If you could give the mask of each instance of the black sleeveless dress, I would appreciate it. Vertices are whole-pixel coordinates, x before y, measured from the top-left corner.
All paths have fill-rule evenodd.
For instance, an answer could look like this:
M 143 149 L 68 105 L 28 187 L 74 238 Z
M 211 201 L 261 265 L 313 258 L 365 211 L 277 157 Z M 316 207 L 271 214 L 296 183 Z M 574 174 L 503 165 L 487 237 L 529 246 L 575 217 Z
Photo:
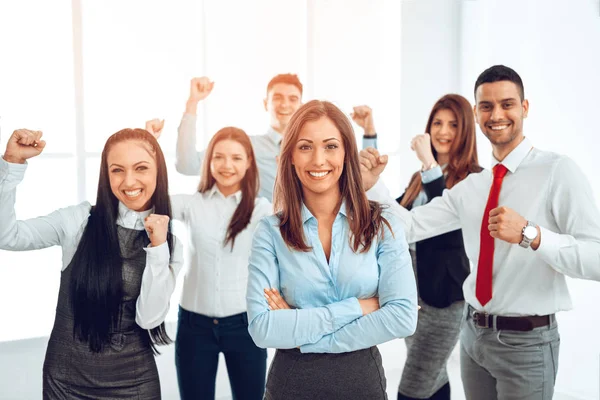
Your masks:
M 135 322 L 136 308 L 136 301 L 140 293 L 142 277 L 146 262 L 146 252 L 142 249 L 150 243 L 145 231 L 129 229 L 118 226 L 118 233 L 122 255 L 124 259 L 123 272 L 123 287 L 124 295 L 121 305 L 121 319 L 118 327 L 111 335 L 111 342 L 98 353 L 91 352 L 87 343 L 81 342 L 73 337 L 73 328 L 74 320 L 71 306 L 70 287 L 72 264 L 62 272 L 55 321 L 48 345 L 43 368 L 43 399 L 160 399 L 160 384 L 154 356 L 150 345 L 148 332 L 139 327 Z

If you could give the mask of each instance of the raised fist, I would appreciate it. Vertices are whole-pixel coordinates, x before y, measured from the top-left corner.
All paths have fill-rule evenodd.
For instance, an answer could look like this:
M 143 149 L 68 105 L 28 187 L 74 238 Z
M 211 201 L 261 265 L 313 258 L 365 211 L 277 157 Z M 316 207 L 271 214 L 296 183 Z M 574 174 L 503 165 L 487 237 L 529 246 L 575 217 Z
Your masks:
M 214 82 L 210 81 L 209 77 L 198 77 L 192 79 L 190 83 L 190 92 L 189 101 L 199 102 L 209 96 L 214 86 Z
M 161 120 L 155 118 L 155 119 L 150 120 L 145 122 L 145 129 L 150 133 L 157 139 L 159 138 L 162 132 L 162 130 L 164 126 L 164 120 L 165 119 Z
M 7 143 L 6 150 L 3 157 L 7 162 L 23 164 L 28 159 L 41 154 L 46 144 L 45 140 L 41 140 L 42 132 L 25 129 L 18 129 L 13 132 Z
M 145 228 L 148 233 L 151 243 L 152 247 L 156 247 L 166 242 L 167 238 L 167 234 L 169 229 L 169 222 L 170 220 L 168 216 L 156 214 L 151 214 L 147 217 L 146 217 L 144 222 Z

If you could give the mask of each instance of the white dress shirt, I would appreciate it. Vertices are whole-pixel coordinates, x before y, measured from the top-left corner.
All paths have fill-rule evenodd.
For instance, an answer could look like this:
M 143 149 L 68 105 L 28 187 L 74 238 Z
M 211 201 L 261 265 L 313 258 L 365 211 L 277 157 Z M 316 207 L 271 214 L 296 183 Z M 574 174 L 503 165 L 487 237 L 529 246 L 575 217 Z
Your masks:
M 223 245 L 230 221 L 242 198 L 241 190 L 225 198 L 214 184 L 213 188 L 203 193 L 197 193 L 190 195 L 171 195 L 171 201 L 174 218 L 184 222 L 189 232 L 189 269 L 186 271 L 180 304 L 185 310 L 212 317 L 222 318 L 246 312 L 246 294 L 248 275 L 248 263 L 254 230 L 262 217 L 272 214 L 272 204 L 263 197 L 257 197 L 250 222 L 244 230 L 238 233 L 232 251 L 231 244 Z
M 541 227 L 541 244 L 536 251 L 495 238 L 493 274 L 493 297 L 483 308 L 475 296 L 475 287 L 480 246 L 480 232 L 482 220 L 493 177 L 489 170 L 471 174 L 467 178 L 426 205 L 407 211 L 390 198 L 384 184 L 379 181 L 368 193 L 369 198 L 388 204 L 404 221 L 408 242 L 415 242 L 461 228 L 463 233 L 466 251 L 473 267 L 463 286 L 465 300 L 475 308 L 493 314 L 509 316 L 534 315 L 545 315 L 572 308 L 571 299 L 564 276 L 587 279 L 600 280 L 600 214 L 590 186 L 582 172 L 571 159 L 565 156 L 533 148 L 531 142 L 526 138 L 501 162 L 509 171 L 503 181 L 499 197 L 499 205 L 508 207 Z M 499 162 L 494 159 L 492 167 Z
M 46 216 L 21 221 L 17 221 L 14 208 L 17 186 L 22 181 L 28 164 L 20 164 L 8 163 L 0 156 L 0 249 L 5 250 L 19 251 L 40 249 L 58 245 L 62 247 L 62 271 L 68 267 L 75 253 L 88 220 L 91 207 L 90 202 L 84 202 L 78 205 L 60 209 Z M 183 264 L 181 243 L 174 238 L 174 254 L 170 254 L 167 242 L 159 246 L 146 248 L 146 266 L 143 273 L 140 294 L 136 303 L 136 323 L 144 329 L 151 329 L 158 326 L 164 321 L 169 309 L 169 301 L 175 287 L 176 277 Z M 144 218 L 153 211 L 137 212 L 128 209 L 120 202 L 117 225 L 130 229 L 144 230 Z

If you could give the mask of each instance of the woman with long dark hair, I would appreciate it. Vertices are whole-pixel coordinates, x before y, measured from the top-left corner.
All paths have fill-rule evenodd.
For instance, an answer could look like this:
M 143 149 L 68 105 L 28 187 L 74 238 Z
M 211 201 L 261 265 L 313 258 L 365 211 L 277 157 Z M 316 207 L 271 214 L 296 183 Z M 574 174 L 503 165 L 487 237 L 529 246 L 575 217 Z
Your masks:
M 272 204 L 264 198 L 257 198 L 259 187 L 258 168 L 250 139 L 243 130 L 233 127 L 227 127 L 218 131 L 209 143 L 203 163 L 201 180 L 197 193 L 190 195 L 175 195 L 171 197 L 174 218 L 186 223 L 190 237 L 190 266 L 186 273 L 181 298 L 176 343 L 176 364 L 180 395 L 182 399 L 214 399 L 219 353 L 224 354 L 233 395 L 235 399 L 261 400 L 264 394 L 267 352 L 255 345 L 248 332 L 248 320 L 245 301 L 248 272 L 248 261 L 253 232 L 262 217 L 272 214 Z
M 386 383 L 381 357 L 375 345 L 411 335 L 416 327 L 417 311 L 416 286 L 404 233 L 396 218 L 383 210 L 378 203 L 368 201 L 362 186 L 357 146 L 353 130 L 348 119 L 337 107 L 328 102 L 315 100 L 303 105 L 292 118 L 283 139 L 275 192 L 275 215 L 263 218 L 255 232 L 249 266 L 249 279 L 247 296 L 250 334 L 258 346 L 278 348 L 268 375 L 266 387 L 266 399 L 386 399 Z
M 418 284 L 420 309 L 417 329 L 414 335 L 406 338 L 407 356 L 399 388 L 398 400 L 422 399 L 450 399 L 450 387 L 446 366 L 448 359 L 458 340 L 464 307 L 462 285 L 471 270 L 464 248 L 462 230 L 457 230 L 442 235 L 411 244 L 411 254 Z M 442 194 L 443 190 L 454 186 L 472 173 L 479 173 L 482 169 L 478 164 L 474 117 L 470 103 L 462 95 L 448 94 L 439 99 L 433 106 L 426 125 L 425 134 L 417 135 L 410 144 L 424 167 L 413 175 L 404 194 L 396 200 L 408 210 L 423 205 Z
M 40 154 L 45 146 L 41 132 L 22 129 L 14 132 L 8 141 L 6 150 L 0 164 L 0 248 L 8 250 L 30 250 L 59 245 L 63 248 L 63 265 L 55 321 L 49 341 L 43 368 L 43 399 L 87 398 L 102 399 L 127 398 L 160 399 L 160 386 L 154 355 L 157 345 L 171 343 L 163 324 L 181 264 L 181 247 L 170 233 L 169 220 L 171 216 L 166 165 L 162 151 L 152 134 L 140 129 L 125 129 L 113 134 L 107 141 L 102 154 L 96 205 L 92 206 L 87 202 L 58 210 L 46 216 L 17 222 L 14 209 L 17 186 L 23 178 L 27 165 L 25 161 Z

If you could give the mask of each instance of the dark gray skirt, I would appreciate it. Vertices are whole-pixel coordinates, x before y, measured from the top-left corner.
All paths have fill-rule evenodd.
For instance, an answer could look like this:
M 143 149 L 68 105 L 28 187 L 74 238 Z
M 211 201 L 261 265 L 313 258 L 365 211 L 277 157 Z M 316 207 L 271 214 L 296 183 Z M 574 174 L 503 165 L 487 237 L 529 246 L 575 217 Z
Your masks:
M 386 380 L 382 364 L 382 358 L 376 346 L 370 348 L 351 352 L 334 354 L 312 353 L 303 354 L 297 349 L 277 350 L 274 358 L 269 369 L 266 386 L 265 400 L 291 399 L 298 400 L 314 400 L 327 399 L 386 400 Z

